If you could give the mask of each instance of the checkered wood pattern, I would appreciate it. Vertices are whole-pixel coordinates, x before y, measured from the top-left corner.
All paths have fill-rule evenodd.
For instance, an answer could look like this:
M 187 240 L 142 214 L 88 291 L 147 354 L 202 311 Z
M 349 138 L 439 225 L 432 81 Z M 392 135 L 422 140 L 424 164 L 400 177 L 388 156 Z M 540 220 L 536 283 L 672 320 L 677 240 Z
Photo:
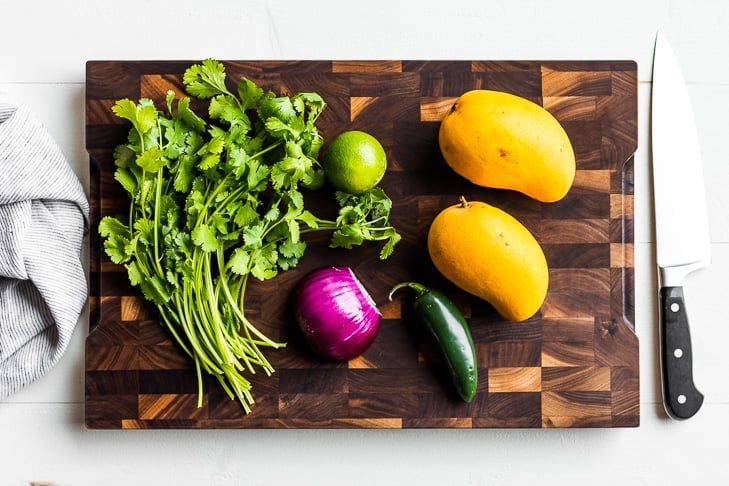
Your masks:
M 90 428 L 457 428 L 632 427 L 639 425 L 639 386 L 638 341 L 634 331 L 633 209 L 633 155 L 637 145 L 637 65 L 631 61 L 517 62 L 465 61 L 225 61 L 231 82 L 243 76 L 282 94 L 317 91 L 329 103 L 318 124 L 326 140 L 347 129 L 367 130 L 384 143 L 390 166 L 382 184 L 394 201 L 392 220 L 404 237 L 391 258 L 380 263 L 376 246 L 347 251 L 327 249 L 325 238 L 312 241 L 299 267 L 268 282 L 252 284 L 247 302 L 250 317 L 270 336 L 288 342 L 286 349 L 268 352 L 276 371 L 272 377 L 251 375 L 257 403 L 247 417 L 212 378 L 206 383 L 203 407 L 197 407 L 197 382 L 190 360 L 180 352 L 157 321 L 155 311 L 129 285 L 124 271 L 106 259 L 96 233 L 92 233 L 91 284 L 92 319 L 85 354 L 85 424 Z M 439 121 L 459 93 L 476 88 L 508 91 L 540 103 L 560 120 L 574 144 L 578 169 L 574 186 L 565 200 L 544 205 L 517 193 L 475 187 L 452 172 L 441 158 L 437 141 Z M 463 294 L 440 276 L 430 262 L 424 240 L 430 222 L 442 208 L 455 203 L 460 195 L 494 204 L 520 219 L 542 243 L 550 268 L 550 289 L 541 311 L 526 323 L 505 322 L 486 302 Z M 325 363 L 311 356 L 291 315 L 288 296 L 300 277 L 310 269 L 330 264 L 351 266 L 379 304 L 385 318 L 375 343 L 360 357 L 346 363 Z M 87 64 L 86 105 L 86 143 L 91 165 L 91 191 L 94 221 L 107 214 L 125 213 L 127 202 L 113 179 L 112 149 L 125 139 L 128 128 L 109 111 L 115 100 L 125 97 L 163 100 L 168 88 L 182 93 L 181 74 L 192 62 L 91 61 Z M 397 281 L 416 280 L 446 291 L 462 309 L 469 322 L 477 348 L 480 378 L 477 396 L 471 404 L 461 403 L 450 386 L 436 348 L 413 320 L 407 299 L 387 302 L 387 292 Z

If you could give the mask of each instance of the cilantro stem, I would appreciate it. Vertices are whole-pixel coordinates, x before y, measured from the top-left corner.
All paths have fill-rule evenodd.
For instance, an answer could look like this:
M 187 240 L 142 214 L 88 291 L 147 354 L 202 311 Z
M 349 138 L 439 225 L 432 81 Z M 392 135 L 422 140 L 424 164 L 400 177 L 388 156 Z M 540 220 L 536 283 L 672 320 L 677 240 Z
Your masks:
M 193 355 L 196 372 L 198 387 L 198 402 L 197 406 L 199 408 L 203 406 L 203 383 L 202 372 L 200 363 L 200 359 L 197 355 Z
M 238 339 L 239 335 L 237 331 L 231 344 L 241 350 L 242 354 L 249 356 L 247 363 L 254 363 L 262 367 L 269 376 L 274 370 L 259 348 L 258 345 L 276 348 L 284 347 L 284 344 L 275 342 L 266 336 L 248 320 L 244 312 L 244 292 L 248 279 L 249 274 L 239 277 L 238 289 L 239 293 L 239 302 L 234 298 L 228 283 L 224 252 L 220 248 L 217 253 L 219 273 L 218 284 L 222 291 L 227 305 L 237 322 L 241 323 L 245 339 Z
M 161 191 L 163 180 L 162 170 L 157 171 L 157 177 L 155 198 L 154 215 L 154 224 L 153 228 L 154 236 L 154 249 L 155 261 L 158 273 L 162 277 L 164 274 L 164 270 L 162 269 L 159 248 L 160 210 L 161 212 Z
M 201 290 L 197 285 L 204 287 L 205 283 L 203 279 L 203 261 L 204 257 L 200 254 L 200 250 L 196 248 L 193 258 L 195 262 L 195 280 L 197 284 L 192 290 L 192 297 L 194 301 L 197 312 L 193 314 L 198 327 L 201 331 L 202 338 L 214 360 L 222 365 L 230 361 L 230 357 L 219 353 L 225 353 L 225 348 L 217 332 L 216 326 L 212 325 L 211 321 L 209 301 L 203 298 Z M 214 345 L 211 339 L 218 341 Z
M 234 363 L 239 366 L 239 362 L 233 357 L 229 350 L 225 345 L 226 339 L 219 324 L 221 320 L 219 313 L 219 309 L 217 305 L 218 299 L 214 292 L 214 288 L 210 271 L 210 255 L 207 253 L 200 256 L 201 263 L 200 267 L 202 288 L 198 290 L 198 304 L 201 309 L 205 309 L 204 315 L 209 323 L 208 329 L 216 339 L 217 349 L 225 363 Z
M 226 300 L 235 316 L 243 323 L 247 333 L 253 332 L 265 345 L 275 348 L 283 347 L 284 345 L 276 342 L 267 337 L 254 326 L 250 322 L 245 316 L 232 294 L 228 284 L 226 268 L 224 257 L 223 250 L 219 249 L 217 253 L 218 265 L 220 272 L 218 280 Z M 241 278 L 243 283 L 247 282 L 247 275 Z M 243 295 L 242 291 L 241 296 Z
M 267 153 L 273 150 L 282 146 L 284 142 L 280 140 L 278 141 L 273 143 L 269 145 L 265 148 L 257 152 L 249 158 L 249 161 L 258 159 Z
M 189 347 L 187 343 L 182 339 L 177 331 L 177 326 L 182 327 L 181 323 L 179 320 L 180 315 L 167 307 L 168 306 L 159 306 L 161 318 L 175 339 L 175 340 L 181 347 L 185 353 L 192 357 L 196 356 Z M 179 296 L 175 294 L 175 304 L 179 307 Z M 176 321 L 173 324 L 172 320 Z

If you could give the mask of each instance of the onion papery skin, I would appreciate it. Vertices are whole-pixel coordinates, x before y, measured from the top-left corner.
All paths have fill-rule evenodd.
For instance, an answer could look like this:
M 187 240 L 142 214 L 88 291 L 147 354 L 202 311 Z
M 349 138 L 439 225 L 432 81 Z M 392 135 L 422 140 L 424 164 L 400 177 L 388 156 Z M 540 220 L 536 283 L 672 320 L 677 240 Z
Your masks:
M 295 289 L 293 299 L 293 310 L 297 321 L 309 345 L 317 355 L 327 360 L 346 361 L 361 355 L 374 341 L 381 323 L 382 315 L 374 301 L 356 276 L 351 268 L 331 266 L 315 269 L 304 276 Z

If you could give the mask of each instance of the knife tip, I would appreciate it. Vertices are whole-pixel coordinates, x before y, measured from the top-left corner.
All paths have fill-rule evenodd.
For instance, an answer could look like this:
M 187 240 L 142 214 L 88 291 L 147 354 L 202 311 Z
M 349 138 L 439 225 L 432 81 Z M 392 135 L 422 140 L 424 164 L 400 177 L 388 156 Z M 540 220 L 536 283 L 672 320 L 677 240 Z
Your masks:
M 655 60 L 657 55 L 659 51 L 668 53 L 673 51 L 667 37 L 661 30 L 657 30 L 656 33 L 654 48 L 654 69 L 655 67 Z M 663 54 L 660 55 L 663 56 Z

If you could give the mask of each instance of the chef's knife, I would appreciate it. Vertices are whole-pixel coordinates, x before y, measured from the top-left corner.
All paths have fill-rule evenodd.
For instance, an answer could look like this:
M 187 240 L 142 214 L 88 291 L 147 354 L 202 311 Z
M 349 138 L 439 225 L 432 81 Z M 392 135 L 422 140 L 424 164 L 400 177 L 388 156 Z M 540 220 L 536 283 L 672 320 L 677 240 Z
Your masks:
M 653 71 L 651 124 L 657 260 L 659 275 L 659 327 L 662 382 L 665 410 L 673 419 L 688 419 L 700 409 L 704 398 L 694 385 L 692 366 L 692 352 L 688 316 L 683 293 L 684 277 L 689 273 L 710 263 L 710 244 L 703 174 L 698 138 L 688 91 L 677 59 L 665 36 L 659 32 L 656 38 Z

